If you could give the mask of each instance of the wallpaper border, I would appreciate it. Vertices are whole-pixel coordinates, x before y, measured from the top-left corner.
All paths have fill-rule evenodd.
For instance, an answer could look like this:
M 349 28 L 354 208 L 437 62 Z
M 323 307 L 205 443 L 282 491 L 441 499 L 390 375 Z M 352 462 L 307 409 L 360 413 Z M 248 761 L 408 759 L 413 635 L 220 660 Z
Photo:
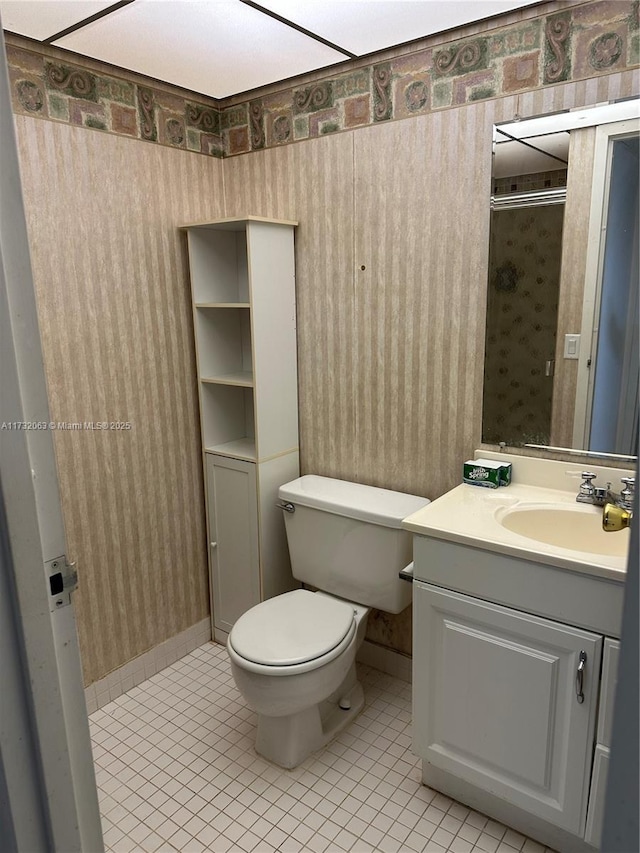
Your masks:
M 14 112 L 222 158 L 399 119 L 409 118 L 497 97 L 519 95 L 556 84 L 584 80 L 637 67 L 640 63 L 639 0 L 596 0 L 578 5 L 547 4 L 537 16 L 535 7 L 516 22 L 500 26 L 498 18 L 486 23 L 489 29 L 469 35 L 472 26 L 419 42 L 422 47 L 380 52 L 363 65 L 361 59 L 340 65 L 343 70 L 298 78 L 298 83 L 260 95 L 258 89 L 237 103 L 237 97 L 220 100 L 163 86 L 119 69 L 105 71 L 102 65 L 69 53 L 30 43 L 25 47 L 8 41 L 7 50 Z

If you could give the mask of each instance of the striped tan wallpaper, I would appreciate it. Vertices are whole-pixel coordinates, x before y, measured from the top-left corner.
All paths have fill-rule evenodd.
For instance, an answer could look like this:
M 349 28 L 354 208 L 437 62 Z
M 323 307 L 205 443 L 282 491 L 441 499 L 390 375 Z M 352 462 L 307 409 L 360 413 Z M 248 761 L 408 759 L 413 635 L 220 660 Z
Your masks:
M 55 443 L 69 555 L 78 561 L 80 584 L 75 603 L 85 681 L 90 683 L 134 657 L 205 618 L 209 610 L 199 433 L 190 301 L 185 252 L 176 226 L 186 221 L 221 216 L 223 205 L 221 165 L 219 160 L 56 123 L 16 117 L 17 132 L 52 420 L 71 423 L 129 421 L 130 430 L 57 429 Z
M 301 461 L 303 470 L 437 497 L 459 481 L 459 464 L 479 442 L 480 432 L 492 123 L 622 97 L 640 91 L 637 72 L 631 71 L 476 103 L 221 160 L 19 115 L 16 120 L 52 415 L 58 421 L 124 421 L 133 424 L 127 431 L 58 431 L 56 446 L 70 555 L 79 559 L 81 582 L 76 609 L 87 684 L 206 616 L 208 610 L 203 503 L 192 335 L 185 254 L 175 226 L 185 222 L 246 213 L 299 220 L 296 239 L 299 348 Z M 400 651 L 410 652 L 410 612 L 395 618 L 372 614 L 368 637 Z

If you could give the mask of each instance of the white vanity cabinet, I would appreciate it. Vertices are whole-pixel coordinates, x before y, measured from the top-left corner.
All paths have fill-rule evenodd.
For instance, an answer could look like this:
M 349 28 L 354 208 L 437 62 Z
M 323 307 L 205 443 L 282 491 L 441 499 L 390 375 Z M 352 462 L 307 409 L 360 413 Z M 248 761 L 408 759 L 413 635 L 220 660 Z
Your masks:
M 414 538 L 413 633 L 413 749 L 422 759 L 423 782 L 564 853 L 592 853 L 599 846 L 604 808 L 624 585 L 608 577 L 572 571 L 450 541 L 417 534 Z
M 581 833 L 585 818 L 597 707 L 602 645 L 601 636 L 417 581 L 414 585 L 414 650 L 418 650 L 414 672 L 414 749 L 425 761 L 425 780 L 429 785 L 429 767 L 443 770 L 525 811 L 575 834 Z
M 413 656 L 413 747 L 422 762 L 423 782 L 562 853 L 595 853 L 601 834 L 626 571 L 628 535 L 603 533 L 600 509 L 576 503 L 574 484 L 583 470 L 577 463 L 494 453 L 487 458 L 513 464 L 512 485 L 495 490 L 461 484 L 402 521 L 402 528 L 414 533 Z M 634 473 L 598 466 L 593 470 L 601 483 Z
M 299 476 L 294 230 L 297 223 L 249 216 L 183 226 L 187 239 L 192 296 L 205 482 L 213 637 L 223 643 L 237 618 L 256 603 L 296 587 L 290 568 L 282 511 L 276 506 L 278 486 Z

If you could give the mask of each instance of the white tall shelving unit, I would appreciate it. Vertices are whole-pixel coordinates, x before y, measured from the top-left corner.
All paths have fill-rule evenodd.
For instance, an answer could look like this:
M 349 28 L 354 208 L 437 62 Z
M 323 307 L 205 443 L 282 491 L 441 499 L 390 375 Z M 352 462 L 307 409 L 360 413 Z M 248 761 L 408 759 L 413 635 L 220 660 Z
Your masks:
M 206 496 L 212 614 L 214 638 L 223 641 L 238 617 L 253 605 L 297 586 L 291 575 L 282 511 L 276 507 L 278 486 L 299 476 L 294 246 L 294 230 L 297 223 L 251 216 L 183 226 L 187 236 L 193 306 Z

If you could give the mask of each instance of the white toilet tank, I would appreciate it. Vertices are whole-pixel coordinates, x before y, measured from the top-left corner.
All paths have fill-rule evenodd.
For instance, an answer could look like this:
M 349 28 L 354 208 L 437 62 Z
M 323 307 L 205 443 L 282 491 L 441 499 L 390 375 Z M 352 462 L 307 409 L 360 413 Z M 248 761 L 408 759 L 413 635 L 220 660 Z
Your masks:
M 344 599 L 391 613 L 399 613 L 411 603 L 411 584 L 398 578 L 398 572 L 412 561 L 412 538 L 410 533 L 399 528 L 403 519 L 429 503 L 428 499 L 384 489 L 313 475 L 306 475 L 278 488 L 281 502 L 294 506 L 294 512 L 283 512 L 293 574 L 296 579 Z

